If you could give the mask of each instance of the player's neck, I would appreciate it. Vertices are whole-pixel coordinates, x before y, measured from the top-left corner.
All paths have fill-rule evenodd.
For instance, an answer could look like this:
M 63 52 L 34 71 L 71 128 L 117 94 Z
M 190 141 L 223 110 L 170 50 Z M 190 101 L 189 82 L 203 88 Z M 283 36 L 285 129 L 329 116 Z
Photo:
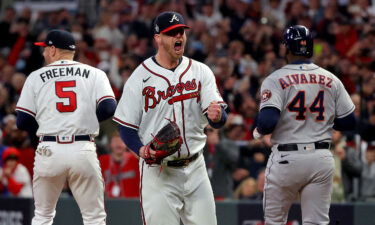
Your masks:
M 62 53 L 63 54 L 58 54 L 51 58 L 51 59 L 52 62 L 50 63 L 63 60 L 68 60 L 72 61 L 74 58 L 74 54 Z
M 294 55 L 291 54 L 287 55 L 286 59 L 288 64 L 293 64 L 297 62 L 310 62 L 310 59 L 306 57 L 302 56 L 296 56 Z
M 64 55 L 62 55 L 55 60 L 55 61 L 68 60 L 72 61 L 74 57 L 75 56 Z
M 172 69 L 177 67 L 180 61 L 180 59 L 175 59 L 171 57 L 166 53 L 163 54 L 160 50 L 155 56 L 155 58 L 158 64 L 163 67 L 167 69 Z

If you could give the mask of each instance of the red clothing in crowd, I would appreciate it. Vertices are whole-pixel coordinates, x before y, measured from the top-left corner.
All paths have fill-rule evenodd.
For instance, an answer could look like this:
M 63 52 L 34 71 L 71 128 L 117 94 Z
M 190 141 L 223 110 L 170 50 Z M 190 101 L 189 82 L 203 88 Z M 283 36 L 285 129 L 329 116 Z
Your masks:
M 105 184 L 105 195 L 112 198 L 115 197 L 139 197 L 139 183 L 140 181 L 138 159 L 130 152 L 125 152 L 123 156 L 123 160 L 120 162 L 115 162 L 111 155 L 103 155 L 99 157 L 99 159 Z
M 31 147 L 26 147 L 28 148 L 24 148 L 18 149 L 20 153 L 19 162 L 24 165 L 27 169 L 32 179 L 33 175 L 34 160 L 35 154 L 35 150 Z

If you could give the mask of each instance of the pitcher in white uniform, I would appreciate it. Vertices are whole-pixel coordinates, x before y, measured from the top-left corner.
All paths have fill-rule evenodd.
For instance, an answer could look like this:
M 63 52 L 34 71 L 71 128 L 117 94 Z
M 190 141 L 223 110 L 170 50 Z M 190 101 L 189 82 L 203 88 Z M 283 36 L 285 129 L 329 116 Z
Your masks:
M 313 39 L 309 30 L 305 26 L 295 25 L 285 30 L 284 37 L 284 43 L 287 49 L 286 57 L 288 64 L 269 75 L 263 82 L 261 88 L 261 99 L 259 119 L 253 137 L 272 133 L 271 142 L 273 143 L 272 152 L 267 165 L 266 174 L 266 181 L 264 189 L 264 209 L 265 225 L 279 225 L 286 224 L 289 210 L 292 203 L 300 196 L 303 224 L 315 224 L 324 225 L 329 224 L 329 208 L 330 204 L 333 178 L 334 162 L 330 149 L 332 133 L 332 129 L 341 130 L 349 130 L 355 128 L 354 105 L 340 80 L 333 74 L 309 61 L 313 53 Z
M 106 213 L 104 207 L 104 185 L 95 147 L 94 138 L 99 134 L 99 121 L 107 119 L 113 115 L 116 107 L 116 102 L 108 79 L 105 73 L 100 70 L 73 60 L 75 49 L 75 43 L 73 37 L 69 32 L 61 30 L 53 30 L 48 33 L 45 41 L 34 44 L 44 47 L 43 55 L 47 65 L 31 73 L 26 80 L 19 100 L 17 104 L 17 127 L 39 136 L 39 143 L 35 156 L 33 186 L 33 192 L 35 203 L 35 215 L 32 221 L 32 225 L 52 225 L 54 216 L 56 204 L 65 183 L 67 183 L 82 213 L 84 225 L 105 225 Z
M 206 65 L 183 56 L 186 39 L 185 29 L 189 28 L 180 14 L 175 12 L 163 12 L 155 19 L 154 28 L 154 39 L 158 47 L 156 55 L 145 60 L 132 74 L 126 83 L 113 120 L 120 124 L 120 133 L 128 147 L 140 155 L 141 194 L 142 217 L 145 225 L 180 225 L 180 220 L 186 225 L 216 225 L 215 205 L 213 194 L 202 153 L 206 140 L 206 136 L 203 131 L 208 123 L 217 128 L 223 126 L 226 120 L 225 104 L 217 89 L 214 74 Z M 170 120 L 175 121 L 179 126 L 183 140 L 183 144 L 181 150 L 163 160 L 160 165 L 147 165 L 144 160 L 145 156 L 144 145 L 148 144 L 156 133 L 166 124 Z M 155 151 L 150 151 L 152 156 Z

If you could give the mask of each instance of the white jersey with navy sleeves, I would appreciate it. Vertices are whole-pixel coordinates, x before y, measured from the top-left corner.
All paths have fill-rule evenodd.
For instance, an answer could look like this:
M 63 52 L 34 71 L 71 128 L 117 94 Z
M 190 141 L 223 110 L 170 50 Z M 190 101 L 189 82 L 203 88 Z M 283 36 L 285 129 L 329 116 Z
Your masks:
M 102 175 L 96 152 L 94 137 L 99 133 L 99 123 L 96 113 L 97 105 L 105 99 L 114 99 L 114 95 L 108 79 L 104 72 L 93 67 L 70 60 L 58 60 L 31 73 L 24 84 L 20 98 L 17 104 L 16 110 L 34 116 L 39 126 L 37 133 L 40 137 L 35 156 L 33 184 L 33 193 L 35 204 L 35 210 L 31 225 L 52 225 L 55 214 L 56 205 L 64 185 L 68 184 L 81 211 L 84 225 L 91 224 L 106 225 L 106 213 L 104 207 L 104 187 Z
M 148 144 L 155 134 L 170 120 L 175 121 L 179 126 L 183 140 L 181 150 L 164 159 L 160 165 L 146 165 L 143 159 L 140 159 L 141 188 L 141 207 L 144 224 L 162 225 L 169 224 L 180 224 L 181 219 L 184 224 L 198 224 L 217 225 L 214 197 L 207 173 L 202 151 L 206 142 L 206 136 L 203 129 L 209 123 L 205 115 L 211 102 L 219 102 L 222 106 L 226 106 L 217 89 L 214 74 L 206 65 L 183 56 L 178 66 L 172 71 L 159 66 L 152 58 L 146 59 L 132 74 L 125 85 L 123 93 L 115 113 L 114 120 L 121 125 L 137 130 L 141 140 L 144 145 Z
M 181 131 L 184 142 L 180 151 L 169 157 L 165 160 L 173 160 L 179 158 L 185 158 L 201 151 L 206 143 L 206 136 L 203 131 L 208 122 L 205 114 L 211 101 L 217 101 L 223 105 L 226 106 L 216 87 L 215 77 L 210 69 L 204 64 L 185 57 L 183 57 L 181 62 L 174 71 L 169 70 L 162 67 L 155 63 L 152 58 L 147 59 L 140 65 L 135 70 L 126 83 L 120 100 L 114 116 L 114 121 L 124 126 L 138 130 L 138 133 L 143 144 L 147 144 L 160 129 L 168 122 L 166 118 L 177 122 Z
M 114 99 L 114 94 L 106 74 L 102 71 L 88 65 L 73 61 L 67 60 L 59 60 L 31 73 L 28 77 L 25 83 L 19 100 L 17 104 L 16 110 L 24 112 L 34 116 L 39 126 L 37 133 L 38 136 L 47 135 L 60 135 L 89 134 L 94 136 L 98 135 L 99 129 L 99 124 L 96 114 L 96 108 L 99 103 L 105 99 L 111 98 Z

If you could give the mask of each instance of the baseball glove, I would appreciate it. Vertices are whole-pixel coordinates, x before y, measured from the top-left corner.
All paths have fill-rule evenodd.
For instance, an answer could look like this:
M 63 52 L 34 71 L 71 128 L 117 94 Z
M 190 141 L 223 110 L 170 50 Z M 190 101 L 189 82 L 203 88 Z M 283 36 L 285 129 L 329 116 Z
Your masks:
M 146 155 L 150 156 L 150 149 L 156 151 L 155 157 L 153 158 L 150 157 L 145 159 L 145 162 L 150 165 L 153 164 L 160 164 L 163 159 L 175 153 L 180 149 L 183 142 L 181 135 L 180 130 L 177 124 L 169 119 L 169 123 L 162 128 L 153 138 L 150 143 L 146 145 L 146 151 L 147 151 Z

